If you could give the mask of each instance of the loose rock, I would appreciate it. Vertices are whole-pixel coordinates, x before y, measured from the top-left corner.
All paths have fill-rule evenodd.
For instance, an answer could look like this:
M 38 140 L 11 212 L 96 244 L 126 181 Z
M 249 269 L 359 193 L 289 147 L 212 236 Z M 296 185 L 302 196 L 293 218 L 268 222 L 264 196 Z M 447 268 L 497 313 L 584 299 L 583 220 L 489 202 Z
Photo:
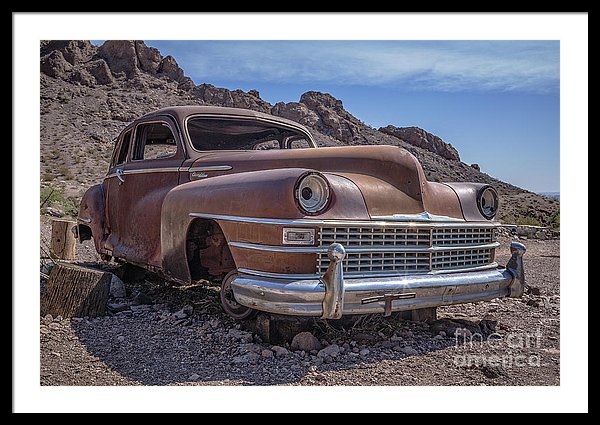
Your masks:
M 110 289 L 110 296 L 114 298 L 122 298 L 126 297 L 126 289 L 124 284 L 122 280 L 115 275 L 113 274 L 111 278 Z
M 279 346 L 275 346 L 277 345 L 273 346 L 272 345 L 271 349 L 275 354 L 277 357 L 281 357 L 286 356 L 290 353 L 286 348 Z
M 234 339 L 245 343 L 249 343 L 253 341 L 253 337 L 251 333 L 237 329 L 233 328 L 235 329 L 230 329 L 227 335 L 229 337 Z
M 327 356 L 336 357 L 339 355 L 340 351 L 340 347 L 336 344 L 332 344 L 322 349 L 318 352 L 318 357 L 322 358 Z
M 481 367 L 481 370 L 486 377 L 493 379 L 506 375 L 506 371 L 503 366 L 499 364 L 500 365 L 485 365 Z
M 312 333 L 308 332 L 302 332 L 294 336 L 290 345 L 291 350 L 296 351 L 305 351 L 309 352 L 313 350 L 321 350 L 321 345 L 316 337 Z

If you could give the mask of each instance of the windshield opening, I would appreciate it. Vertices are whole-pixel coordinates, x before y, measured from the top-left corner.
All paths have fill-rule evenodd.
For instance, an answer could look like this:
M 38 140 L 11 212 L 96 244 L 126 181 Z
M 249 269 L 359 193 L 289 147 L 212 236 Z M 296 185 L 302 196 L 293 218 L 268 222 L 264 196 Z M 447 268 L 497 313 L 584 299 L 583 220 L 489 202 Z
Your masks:
M 312 146 L 305 135 L 301 133 L 287 128 L 279 127 L 270 123 L 239 119 L 221 119 L 196 117 L 187 120 L 187 129 L 193 148 L 199 151 L 226 150 L 261 150 L 306 148 Z

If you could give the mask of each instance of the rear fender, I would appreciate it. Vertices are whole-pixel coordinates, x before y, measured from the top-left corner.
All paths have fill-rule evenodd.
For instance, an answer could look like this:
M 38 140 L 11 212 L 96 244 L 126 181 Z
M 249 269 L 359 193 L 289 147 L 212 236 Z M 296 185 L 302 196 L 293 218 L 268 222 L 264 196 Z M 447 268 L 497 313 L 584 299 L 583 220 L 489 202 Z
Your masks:
M 99 184 L 93 186 L 86 191 L 81 201 L 77 219 L 78 227 L 78 237 L 80 242 L 93 238 L 97 252 L 101 252 L 102 242 L 105 236 L 105 196 L 103 186 Z

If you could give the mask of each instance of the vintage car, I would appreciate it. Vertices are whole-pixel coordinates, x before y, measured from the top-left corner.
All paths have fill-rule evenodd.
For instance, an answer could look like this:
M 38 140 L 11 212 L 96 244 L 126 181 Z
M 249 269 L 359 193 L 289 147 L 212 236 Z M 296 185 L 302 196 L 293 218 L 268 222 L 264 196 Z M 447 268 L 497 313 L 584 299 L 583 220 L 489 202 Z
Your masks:
M 498 194 L 490 185 L 470 183 L 440 183 L 427 181 L 419 161 L 406 150 L 393 146 L 317 147 L 309 131 L 297 122 L 249 110 L 202 106 L 169 107 L 147 114 L 126 127 L 116 140 L 110 167 L 103 183 L 90 188 L 82 199 L 76 229 L 79 241 L 93 239 L 97 251 L 106 259 L 112 258 L 157 272 L 174 282 L 188 284 L 206 279 L 221 281 L 221 299 L 224 310 L 235 319 L 250 318 L 257 310 L 280 314 L 338 319 L 345 315 L 431 309 L 438 306 L 522 295 L 524 290 L 523 244 L 511 243 L 512 256 L 505 268 L 496 263 Z

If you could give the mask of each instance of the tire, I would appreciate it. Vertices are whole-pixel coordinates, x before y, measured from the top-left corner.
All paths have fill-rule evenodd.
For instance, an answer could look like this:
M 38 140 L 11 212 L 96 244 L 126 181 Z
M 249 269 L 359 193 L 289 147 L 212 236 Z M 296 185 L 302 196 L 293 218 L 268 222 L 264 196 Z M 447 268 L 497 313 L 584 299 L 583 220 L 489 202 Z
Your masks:
M 258 312 L 258 311 L 242 305 L 235 300 L 231 285 L 231 281 L 238 275 L 237 270 L 233 270 L 226 275 L 221 284 L 220 299 L 222 307 L 227 314 L 235 320 L 241 321 L 253 318 Z

